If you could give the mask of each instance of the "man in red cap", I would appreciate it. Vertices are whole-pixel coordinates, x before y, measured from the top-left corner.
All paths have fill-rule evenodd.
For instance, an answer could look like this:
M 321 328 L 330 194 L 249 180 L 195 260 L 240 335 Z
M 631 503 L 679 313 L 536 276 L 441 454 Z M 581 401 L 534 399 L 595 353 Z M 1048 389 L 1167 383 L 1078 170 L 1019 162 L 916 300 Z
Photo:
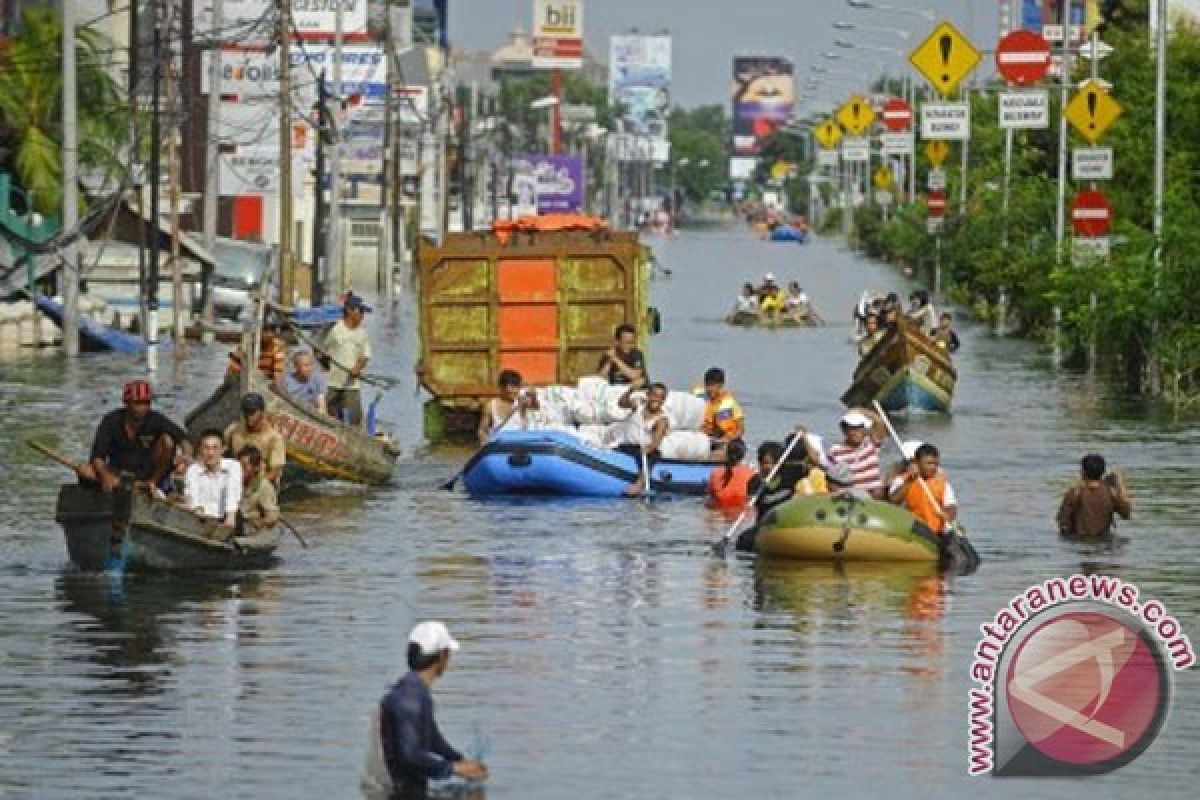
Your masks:
M 191 446 L 184 429 L 151 407 L 153 394 L 150 384 L 142 379 L 125 384 L 123 392 L 124 407 L 107 413 L 97 427 L 89 461 L 78 470 L 80 477 L 86 482 L 98 483 L 105 492 L 112 492 L 119 487 L 121 473 L 131 473 L 135 480 L 157 486 L 168 476 L 179 459 L 190 461 Z

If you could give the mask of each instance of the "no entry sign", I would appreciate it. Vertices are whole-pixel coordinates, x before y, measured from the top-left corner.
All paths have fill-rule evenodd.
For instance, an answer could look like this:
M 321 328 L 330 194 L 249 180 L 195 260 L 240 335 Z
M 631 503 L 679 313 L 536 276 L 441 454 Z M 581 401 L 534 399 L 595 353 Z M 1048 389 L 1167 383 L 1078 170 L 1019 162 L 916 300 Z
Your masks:
M 1112 210 L 1108 200 L 1104 194 L 1095 190 L 1083 190 L 1075 197 L 1071 205 L 1071 222 L 1076 233 L 1082 236 L 1093 237 L 1103 236 L 1109 229 L 1112 219 Z
M 997 68 L 1003 77 L 1011 83 L 1022 85 L 1034 83 L 1046 76 L 1051 63 L 1051 51 L 1047 42 L 1041 35 L 1024 29 L 1011 32 L 1000 40 L 995 56 Z
M 927 201 L 928 215 L 931 217 L 943 217 L 946 207 L 946 197 L 944 191 L 940 190 L 931 190 L 927 196 Z
M 884 104 L 882 112 L 883 125 L 889 130 L 895 132 L 905 131 L 909 129 L 913 120 L 913 114 L 911 106 L 903 100 L 898 98 L 891 98 Z

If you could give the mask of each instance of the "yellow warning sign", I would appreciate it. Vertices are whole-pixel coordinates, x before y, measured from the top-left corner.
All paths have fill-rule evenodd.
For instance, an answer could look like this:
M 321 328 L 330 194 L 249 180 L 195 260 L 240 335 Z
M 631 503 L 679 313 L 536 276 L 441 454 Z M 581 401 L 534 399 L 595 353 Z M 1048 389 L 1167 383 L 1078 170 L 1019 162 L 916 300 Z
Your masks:
M 980 52 L 949 22 L 943 21 L 937 25 L 927 39 L 909 54 L 909 61 L 932 85 L 941 94 L 947 97 L 952 94 L 960 82 L 977 67 L 981 58 Z
M 933 166 L 939 167 L 945 162 L 949 155 L 950 151 L 950 145 L 944 140 L 931 140 L 926 143 L 924 150 L 926 157 Z
M 894 182 L 894 175 L 891 169 L 886 166 L 880 166 L 874 173 L 873 177 L 876 188 L 883 190 L 890 188 Z
M 1080 134 L 1094 144 L 1111 126 L 1122 113 L 1122 106 L 1097 82 L 1088 79 L 1068 104 L 1065 111 L 1067 119 Z
M 843 128 L 855 136 L 860 136 L 867 132 L 875 118 L 875 113 L 868 102 L 862 96 L 854 96 L 841 106 L 836 115 L 837 120 Z
M 833 120 L 829 119 L 818 125 L 815 131 L 815 135 L 819 144 L 825 149 L 834 149 L 842 138 L 842 132 L 839 127 Z

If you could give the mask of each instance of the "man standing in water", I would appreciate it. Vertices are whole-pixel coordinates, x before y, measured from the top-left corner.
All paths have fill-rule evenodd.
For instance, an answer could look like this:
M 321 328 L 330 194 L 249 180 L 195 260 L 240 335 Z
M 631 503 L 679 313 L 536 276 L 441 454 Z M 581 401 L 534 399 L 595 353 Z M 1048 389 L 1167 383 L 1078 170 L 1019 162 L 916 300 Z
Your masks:
M 1106 536 L 1111 533 L 1116 516 L 1128 520 L 1132 514 L 1132 505 L 1123 480 L 1115 473 L 1106 474 L 1107 465 L 1103 457 L 1096 454 L 1088 454 L 1083 457 L 1081 465 L 1081 481 L 1065 493 L 1056 518 L 1060 534 L 1070 537 L 1091 538 Z
M 397 682 L 381 702 L 379 728 L 383 757 L 392 785 L 392 797 L 421 798 L 426 796 L 429 780 L 447 779 L 455 775 L 472 781 L 485 781 L 489 774 L 483 762 L 466 759 L 443 738 L 435 721 L 431 686 L 447 670 L 451 652 L 457 652 L 460 646 L 440 621 L 427 621 L 417 624 L 410 632 L 406 661 L 411 671 Z
M 370 343 L 363 324 L 366 314 L 373 310 L 358 296 L 350 292 L 346 297 L 343 306 L 343 319 L 334 324 L 324 338 L 323 349 L 330 361 L 326 397 L 326 404 L 329 415 L 350 425 L 361 426 L 363 413 L 362 409 L 360 379 L 371 356 Z

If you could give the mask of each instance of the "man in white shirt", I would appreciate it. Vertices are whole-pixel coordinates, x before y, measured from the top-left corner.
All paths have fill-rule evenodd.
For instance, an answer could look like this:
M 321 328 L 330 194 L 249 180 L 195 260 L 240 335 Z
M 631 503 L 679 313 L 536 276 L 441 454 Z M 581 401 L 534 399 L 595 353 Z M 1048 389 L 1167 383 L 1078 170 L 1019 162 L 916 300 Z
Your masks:
M 322 349 L 329 359 L 326 399 L 327 412 L 333 417 L 352 425 L 359 426 L 362 422 L 362 410 L 360 384 L 359 379 L 365 369 L 371 354 L 369 339 L 363 326 L 365 315 L 373 310 L 358 296 L 350 292 L 343 302 L 343 319 L 334 324 L 324 338 Z
M 219 520 L 223 526 L 234 528 L 242 494 L 242 471 L 238 461 L 222 457 L 224 446 L 222 432 L 212 429 L 202 433 L 199 442 L 199 461 L 190 465 L 185 474 L 184 501 L 189 508 L 202 517 Z

